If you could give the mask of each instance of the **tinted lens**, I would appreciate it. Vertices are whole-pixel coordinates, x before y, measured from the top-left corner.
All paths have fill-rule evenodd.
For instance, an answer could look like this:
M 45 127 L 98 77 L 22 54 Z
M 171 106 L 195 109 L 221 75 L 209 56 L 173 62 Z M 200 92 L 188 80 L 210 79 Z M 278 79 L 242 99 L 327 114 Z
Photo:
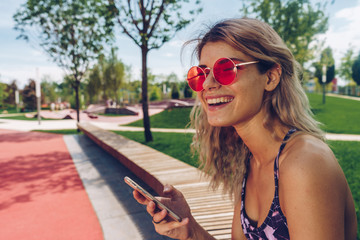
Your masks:
M 200 67 L 194 66 L 188 72 L 187 79 L 188 83 L 192 90 L 197 91 L 202 91 L 203 89 L 203 84 L 206 78 L 205 72 Z
M 216 80 L 217 81 L 221 84 L 223 85 L 227 85 L 231 84 L 234 80 L 236 76 L 236 69 L 235 65 L 233 61 L 227 58 L 222 58 L 218 60 L 217 60 L 215 64 L 214 63 L 213 73 Z

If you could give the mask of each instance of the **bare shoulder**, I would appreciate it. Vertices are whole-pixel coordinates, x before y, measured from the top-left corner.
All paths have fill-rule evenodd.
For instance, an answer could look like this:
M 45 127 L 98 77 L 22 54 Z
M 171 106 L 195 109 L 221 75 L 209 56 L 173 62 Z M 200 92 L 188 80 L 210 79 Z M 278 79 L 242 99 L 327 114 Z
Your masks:
M 340 239 L 348 231 L 338 226 L 343 226 L 346 221 L 346 209 L 348 205 L 348 198 L 351 194 L 342 170 L 329 146 L 321 140 L 309 135 L 303 134 L 299 134 L 289 141 L 284 149 L 283 153 L 280 157 L 279 180 L 279 194 L 281 207 L 288 221 L 290 235 L 302 237 L 309 233 L 315 239 Z
M 280 159 L 280 173 L 282 178 L 290 178 L 304 181 L 308 179 L 312 181 L 329 181 L 328 183 L 332 182 L 332 179 L 336 181 L 344 178 L 341 168 L 337 160 L 329 146 L 326 143 L 319 139 L 310 135 L 305 134 L 301 134 L 296 136 L 288 142 Z

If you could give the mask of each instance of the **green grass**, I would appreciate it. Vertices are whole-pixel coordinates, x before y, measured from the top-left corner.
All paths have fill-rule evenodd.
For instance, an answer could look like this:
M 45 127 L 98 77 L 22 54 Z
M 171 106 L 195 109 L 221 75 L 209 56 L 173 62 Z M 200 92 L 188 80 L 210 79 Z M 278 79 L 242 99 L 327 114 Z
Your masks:
M 25 117 L 25 114 L 19 114 L 21 115 L 13 116 L 6 116 L 0 117 L 0 119 L 5 119 L 20 120 L 38 121 L 37 117 L 35 118 L 29 118 Z M 58 119 L 53 119 L 41 118 L 41 120 L 60 120 Z
M 145 142 L 144 138 L 144 134 L 145 133 L 141 132 L 114 131 L 114 132 L 130 139 L 146 145 L 173 157 L 191 165 L 195 167 L 198 167 L 197 159 L 193 157 L 190 151 L 190 146 L 192 139 L 193 134 L 189 133 L 183 134 L 185 133 L 165 133 L 153 132 L 152 135 L 155 140 L 151 142 Z
M 150 117 L 151 127 L 154 128 L 177 128 L 182 129 L 186 128 L 186 127 L 190 120 L 189 115 L 190 117 L 191 108 L 174 108 L 172 109 L 168 109 L 158 114 L 154 115 Z M 127 126 L 142 127 L 143 127 L 143 120 L 139 120 L 139 121 L 134 122 L 127 125 Z
M 315 115 L 315 119 L 323 124 L 322 129 L 327 132 L 331 133 L 360 134 L 360 101 L 358 101 L 329 96 L 326 97 L 326 104 L 322 103 L 322 94 L 308 94 L 308 95 L 312 110 Z M 189 122 L 190 108 L 175 108 L 173 109 L 169 109 L 150 117 L 151 125 L 152 128 L 177 128 L 184 129 Z M 143 121 L 140 120 L 127 125 L 130 126 L 143 127 Z
M 324 124 L 322 127 L 326 132 L 334 133 L 355 134 L 360 134 L 360 101 L 353 100 L 340 98 L 336 97 L 326 96 L 326 102 L 324 105 L 322 102 L 322 94 L 308 94 L 308 95 L 312 110 L 315 115 L 315 119 Z
M 49 133 L 62 134 L 67 134 L 65 135 L 72 134 L 70 135 L 77 134 L 83 134 L 82 132 L 78 132 L 77 129 L 63 129 L 59 130 L 34 130 L 32 131 L 39 132 L 45 132 Z
M 18 110 L 15 108 L 11 108 L 7 109 L 0 109 L 0 114 L 3 114 L 4 111 L 8 111 L 6 112 L 10 114 L 13 113 L 18 113 Z
M 330 146 L 332 149 L 339 162 L 339 163 L 343 170 L 351 190 L 354 199 L 357 217 L 358 227 L 358 233 L 360 233 L 360 150 L 360 142 L 335 141 L 329 141 Z M 359 239 L 360 235 L 358 238 Z

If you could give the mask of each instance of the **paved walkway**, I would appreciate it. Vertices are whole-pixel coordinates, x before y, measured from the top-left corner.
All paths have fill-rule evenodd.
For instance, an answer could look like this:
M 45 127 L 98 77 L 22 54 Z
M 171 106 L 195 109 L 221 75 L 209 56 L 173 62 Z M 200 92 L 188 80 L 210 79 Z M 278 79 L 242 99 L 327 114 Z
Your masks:
M 144 206 L 140 205 L 133 199 L 132 190 L 128 185 L 124 183 L 124 177 L 128 176 L 141 184 L 150 192 L 156 195 L 154 191 L 117 160 L 84 135 L 69 135 L 64 137 L 67 146 L 92 204 L 96 213 L 102 228 L 105 240 L 152 240 L 157 239 L 161 240 L 170 239 L 157 234 L 154 229 L 151 218 L 147 213 Z
M 70 239 L 99 240 L 139 240 L 168 239 L 157 234 L 154 230 L 150 217 L 143 206 L 138 204 L 132 197 L 132 189 L 124 183 L 123 178 L 129 176 L 142 184 L 152 193 L 151 189 L 114 158 L 84 135 L 70 135 L 64 136 L 56 134 L 7 130 L 0 129 L 0 147 L 1 151 L 0 160 L 0 239 L 12 240 L 23 239 L 66 240 Z
M 0 239 L 13 240 L 21 239 L 34 240 L 44 239 L 59 240 L 67 239 L 90 240 L 99 240 L 103 239 L 102 229 L 75 167 L 63 139 L 62 135 L 34 132 L 25 132 L 0 129 L 0 230 Z

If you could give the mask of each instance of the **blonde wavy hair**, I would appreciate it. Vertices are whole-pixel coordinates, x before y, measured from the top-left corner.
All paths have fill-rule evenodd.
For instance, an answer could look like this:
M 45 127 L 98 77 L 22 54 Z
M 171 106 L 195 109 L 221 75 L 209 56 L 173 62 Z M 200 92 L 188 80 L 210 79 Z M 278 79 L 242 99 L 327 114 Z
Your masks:
M 272 126 L 275 119 L 287 127 L 297 129 L 296 134 L 309 134 L 325 141 L 323 132 L 319 129 L 319 123 L 313 119 L 308 100 L 299 80 L 300 67 L 290 51 L 277 33 L 267 24 L 256 19 L 243 18 L 225 20 L 216 24 L 198 38 L 188 41 L 186 45 L 190 43 L 197 43 L 193 53 L 200 59 L 203 47 L 209 42 L 224 42 L 260 62 L 257 66 L 260 73 L 264 73 L 276 66 L 280 66 L 282 71 L 280 82 L 274 91 L 264 93 L 263 106 L 266 110 L 266 116 L 263 122 L 264 126 L 277 137 Z M 203 171 L 211 176 L 211 186 L 217 189 L 221 184 L 225 193 L 229 193 L 231 197 L 239 197 L 241 186 L 248 164 L 249 150 L 233 127 L 215 127 L 208 124 L 207 115 L 198 99 L 191 113 L 191 127 L 196 129 L 191 146 L 193 152 L 199 156 L 200 167 Z

